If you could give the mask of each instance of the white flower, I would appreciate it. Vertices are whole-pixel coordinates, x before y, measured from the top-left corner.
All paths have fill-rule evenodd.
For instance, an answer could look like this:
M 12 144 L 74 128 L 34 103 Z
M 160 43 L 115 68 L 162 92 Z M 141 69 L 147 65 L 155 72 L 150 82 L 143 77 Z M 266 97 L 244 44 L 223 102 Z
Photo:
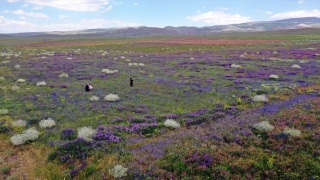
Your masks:
M 133 63 L 134 66 L 138 66 L 138 63 Z
M 277 51 L 273 51 L 272 54 L 278 54 L 278 52 Z
M 264 102 L 268 101 L 267 97 L 264 95 L 255 95 L 252 100 L 255 102 Z
M 46 86 L 46 82 L 44 81 L 40 81 L 42 82 L 37 82 L 36 86 Z
M 113 102 L 118 101 L 120 100 L 119 96 L 116 94 L 109 94 L 107 95 L 103 98 L 107 101 Z
M 70 76 L 68 74 L 63 72 L 64 73 L 62 73 L 58 76 L 61 78 L 68 78 Z
M 238 56 L 242 58 L 246 56 L 244 55 L 240 55 L 241 56 Z
M 283 133 L 288 134 L 291 136 L 298 137 L 301 135 L 301 131 L 297 129 L 291 128 L 286 127 L 284 131 L 283 132 Z
M 16 91 L 20 89 L 20 87 L 16 85 L 13 85 L 11 89 L 12 91 Z
M 253 125 L 253 129 L 254 128 L 258 130 L 267 131 L 272 131 L 274 129 L 274 125 L 273 127 L 269 122 L 270 121 L 263 121 L 258 123 L 257 123 Z
M 48 128 L 52 127 L 56 125 L 55 121 L 51 118 L 46 119 L 48 120 L 42 120 L 39 122 L 39 126 L 42 128 Z
M 292 65 L 291 68 L 293 68 L 297 69 L 301 68 L 301 66 L 296 64 Z
M 0 63 L 5 64 L 10 63 L 10 61 L 3 61 Z
M 81 138 L 83 138 L 85 140 L 90 141 L 92 140 L 92 136 L 96 134 L 96 131 L 90 127 L 85 126 L 83 127 L 78 129 L 78 136 L 76 137 Z
M 235 68 L 239 68 L 240 66 L 241 65 L 232 64 L 231 67 Z
M 98 101 L 99 99 L 100 98 L 96 96 L 92 96 L 92 97 L 88 99 L 91 101 Z
M 172 119 L 167 119 L 164 123 L 164 124 L 166 127 L 179 128 L 180 126 L 180 124 L 174 120 Z
M 114 168 L 109 170 L 109 173 L 115 178 L 119 178 L 123 177 L 127 175 L 126 172 L 128 168 L 124 168 L 123 166 L 118 164 L 119 165 L 114 166 Z
M 125 57 L 123 56 L 119 57 L 122 59 L 125 59 Z
M 143 63 L 138 63 L 139 66 L 145 66 L 145 64 Z
M 24 127 L 27 125 L 27 121 L 19 119 L 19 120 L 13 122 L 12 124 L 13 126 Z
M 23 79 L 22 79 L 18 79 L 17 82 L 19 83 L 23 83 L 27 81 Z
M 277 75 L 272 74 L 268 77 L 271 79 L 279 79 L 279 76 Z
M 194 60 L 195 59 L 191 57 L 190 60 Z
M 4 115 L 9 113 L 8 109 L 0 109 L 0 115 Z

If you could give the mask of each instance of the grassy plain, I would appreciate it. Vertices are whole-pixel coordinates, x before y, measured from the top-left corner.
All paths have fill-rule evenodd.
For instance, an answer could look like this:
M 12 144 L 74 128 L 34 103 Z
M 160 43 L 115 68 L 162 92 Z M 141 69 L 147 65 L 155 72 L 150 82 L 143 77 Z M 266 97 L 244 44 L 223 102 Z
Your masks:
M 117 163 L 128 169 L 123 179 L 319 179 L 320 169 L 320 97 L 320 35 L 314 31 L 302 30 L 297 32 L 292 30 L 286 32 L 271 32 L 228 34 L 197 36 L 129 38 L 125 39 L 69 36 L 44 38 L 2 38 L 0 44 L 0 111 L 0 142 L 0 179 L 111 179 L 116 177 L 110 171 Z M 27 128 L 36 128 L 40 133 L 38 139 L 15 146 L 11 141 L 12 136 L 23 133 Z M 97 130 L 91 141 L 77 139 L 78 129 L 85 126 Z M 56 125 L 49 128 L 40 128 L 39 121 L 49 118 L 54 119 Z M 104 97 L 109 94 L 117 94 L 121 100 L 113 102 L 106 101 Z M 258 123 L 268 121 L 273 127 L 271 131 L 258 127 Z M 171 127 L 165 124 L 166 119 L 172 119 L 180 124 L 180 128 Z M 256 102 L 252 99 L 257 95 L 264 95 L 269 100 L 265 102 Z M 18 127 L 13 124 L 19 119 L 27 121 L 26 126 Z M 93 85 L 93 91 L 84 92 L 84 86 L 89 83 Z M 45 81 L 46 86 L 36 86 L 37 82 Z M 133 78 L 133 87 L 129 87 L 129 78 Z M 100 97 L 97 101 L 90 100 L 93 96 Z M 58 77 L 65 72 L 69 77 Z M 110 73 L 101 72 L 108 68 Z M 269 78 L 276 74 L 279 78 Z M 17 82 L 21 78 L 26 82 Z

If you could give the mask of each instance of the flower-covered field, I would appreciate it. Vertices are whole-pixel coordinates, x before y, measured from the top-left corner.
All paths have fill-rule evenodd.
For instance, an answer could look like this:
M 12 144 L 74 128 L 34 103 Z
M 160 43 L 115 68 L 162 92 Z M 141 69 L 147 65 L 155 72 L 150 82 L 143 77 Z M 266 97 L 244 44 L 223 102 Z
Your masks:
M 26 42 L 22 45 L 0 48 L 0 179 L 185 179 L 319 179 L 320 171 L 320 40 L 204 40 L 200 38 L 177 38 L 148 39 L 114 40 L 104 39 L 93 41 L 74 41 Z M 87 93 L 84 89 L 86 84 L 91 84 L 93 89 Z M 134 81 L 130 87 L 130 77 Z

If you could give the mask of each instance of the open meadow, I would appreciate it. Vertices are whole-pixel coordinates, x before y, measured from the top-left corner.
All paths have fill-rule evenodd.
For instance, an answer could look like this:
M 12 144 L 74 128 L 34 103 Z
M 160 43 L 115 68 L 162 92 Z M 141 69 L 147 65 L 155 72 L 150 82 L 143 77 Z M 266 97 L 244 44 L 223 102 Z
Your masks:
M 73 37 L 62 39 L 2 38 L 0 45 L 0 179 L 48 179 L 52 180 L 73 179 L 173 179 L 177 180 L 230 179 L 311 179 L 315 180 L 320 178 L 320 36 L 316 34 L 297 35 L 285 34 L 277 35 L 257 33 L 251 37 L 243 35 L 213 36 L 176 37 L 114 38 L 81 38 Z M 91 84 L 93 88 L 90 92 L 85 91 L 85 84 Z M 129 78 L 134 80 L 131 88 Z

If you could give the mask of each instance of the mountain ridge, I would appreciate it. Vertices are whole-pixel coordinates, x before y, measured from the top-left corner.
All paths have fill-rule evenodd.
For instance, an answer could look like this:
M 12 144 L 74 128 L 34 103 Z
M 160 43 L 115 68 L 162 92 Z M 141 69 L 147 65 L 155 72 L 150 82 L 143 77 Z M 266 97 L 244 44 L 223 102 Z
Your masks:
M 90 35 L 106 37 L 135 37 L 155 36 L 164 35 L 194 35 L 217 34 L 224 33 L 247 32 L 258 32 L 267 31 L 288 30 L 292 29 L 313 28 L 320 28 L 320 18 L 314 17 L 306 17 L 304 18 L 294 18 L 271 21 L 260 21 L 243 23 L 239 24 L 219 25 L 201 27 L 189 26 L 180 26 L 176 27 L 172 26 L 167 26 L 162 28 L 158 27 L 152 27 L 142 26 L 136 27 L 114 28 L 87 29 L 82 30 L 68 31 L 35 32 L 16 33 L 6 34 L 0 34 L 0 37 L 23 37 L 42 36 L 46 35 L 50 36 L 77 35 Z

